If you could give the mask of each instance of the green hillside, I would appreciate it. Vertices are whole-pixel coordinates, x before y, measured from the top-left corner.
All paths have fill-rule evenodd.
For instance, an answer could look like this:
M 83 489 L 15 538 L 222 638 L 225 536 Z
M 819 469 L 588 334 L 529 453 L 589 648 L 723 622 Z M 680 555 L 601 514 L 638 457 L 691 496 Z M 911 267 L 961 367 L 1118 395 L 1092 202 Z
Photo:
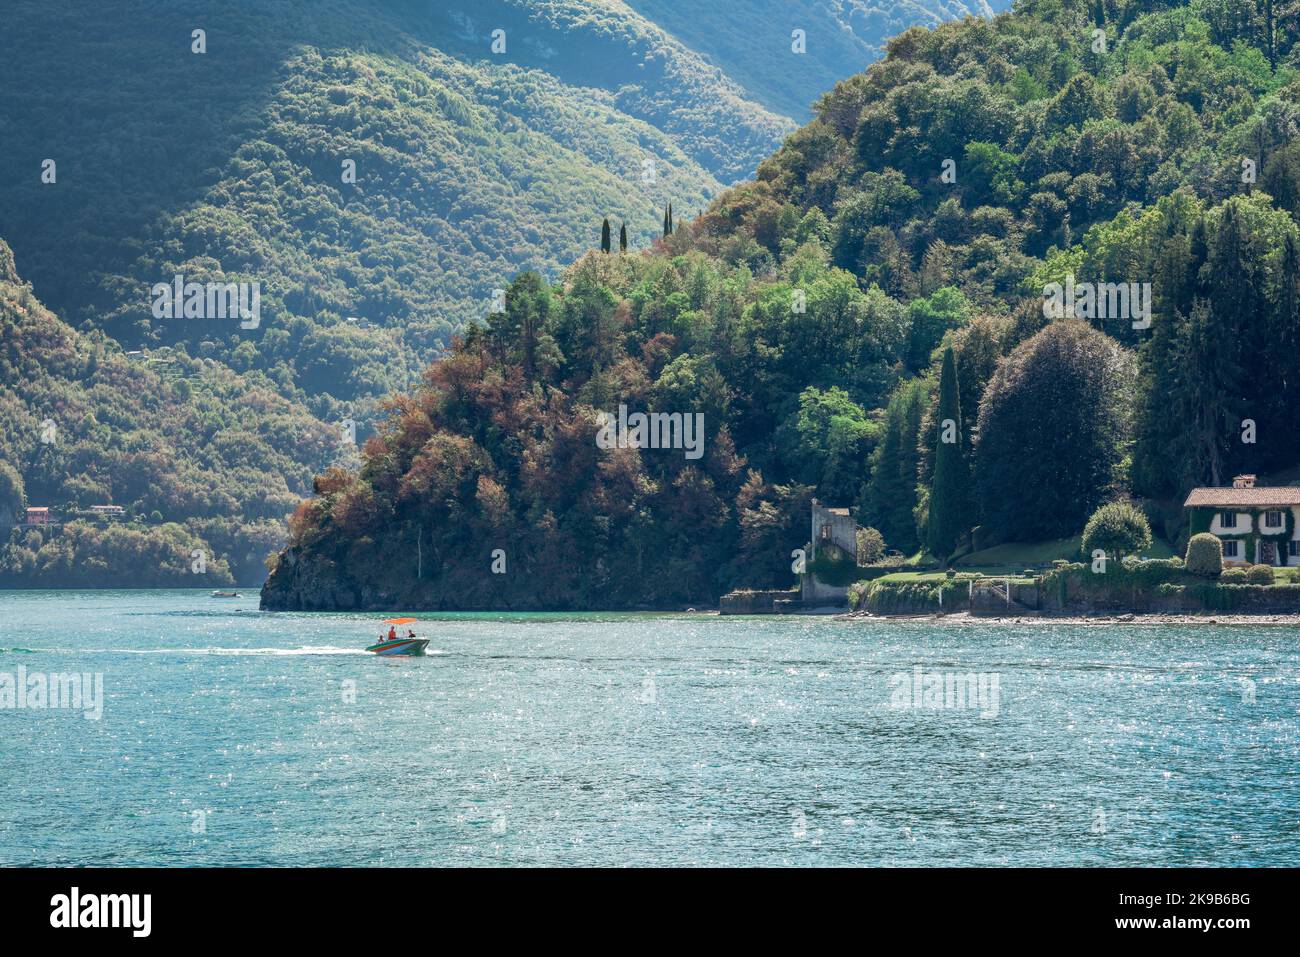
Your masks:
M 456 59 L 431 45 L 448 33 L 417 4 L 348 4 L 286 3 L 239 3 L 205 14 L 201 4 L 173 4 L 155 20 L 124 20 L 107 5 L 83 5 L 78 17 L 51 18 L 18 4 L 3 53 L 19 86 L 8 92 L 1 225 L 41 296 L 72 322 L 102 328 L 128 347 L 179 343 L 237 369 L 264 368 L 288 395 L 298 386 L 328 415 L 322 396 L 353 400 L 408 382 L 465 320 L 485 313 L 490 296 L 520 267 L 554 271 L 594 243 L 602 216 L 628 223 L 634 245 L 643 245 L 656 233 L 663 203 L 696 210 L 718 186 L 717 178 L 677 144 L 717 135 L 700 107 L 668 132 L 621 111 L 613 96 L 489 55 L 486 35 L 477 60 Z M 211 322 L 163 323 L 150 316 L 148 288 L 178 273 L 199 281 L 233 277 L 263 284 L 263 322 L 251 336 Z M 738 128 L 752 120 L 749 166 L 787 129 L 782 121 L 740 101 L 729 88 L 714 101 L 706 88 L 692 95 Z M 207 53 L 191 53 L 191 27 L 206 29 Z M 41 183 L 41 161 L 56 159 L 57 183 Z M 670 76 L 654 89 L 670 103 L 678 96 Z M 655 160 L 655 182 L 642 183 L 642 159 Z M 343 161 L 355 162 L 356 184 L 343 182 Z M 346 318 L 368 320 L 372 331 L 360 336 Z
M 324 462 L 316 446 L 270 439 L 280 428 L 261 397 L 276 392 L 275 412 L 316 433 L 334 432 L 350 418 L 364 441 L 386 393 L 413 385 L 466 322 L 485 317 L 491 298 L 522 268 L 553 277 L 598 241 L 602 219 L 627 227 L 632 248 L 644 248 L 659 236 L 665 203 L 686 220 L 728 183 L 745 177 L 796 126 L 760 79 L 769 55 L 760 47 L 694 50 L 679 10 L 665 5 L 647 15 L 614 0 L 493 0 L 431 4 L 416 0 L 240 0 L 217 7 L 186 0 L 155 7 L 82 1 L 53 8 L 33 0 L 7 3 L 0 45 L 7 83 L 0 104 L 0 234 L 12 244 L 32 294 L 108 357 L 139 351 L 132 373 L 167 364 L 172 379 L 219 381 L 232 403 L 246 393 L 260 398 L 243 407 L 241 428 L 267 440 L 237 468 L 186 439 L 154 452 L 192 492 L 162 496 L 126 477 L 120 462 L 101 460 L 84 472 L 77 456 L 37 462 L 26 430 L 7 438 L 2 457 L 38 503 L 84 506 L 109 502 L 191 524 L 202 519 L 244 581 L 261 565 L 254 552 L 273 545 L 287 501 Z M 117 419 L 142 455 L 151 438 L 165 433 L 166 412 L 137 413 L 130 395 L 113 396 L 49 367 L 14 341 L 7 345 L 31 382 L 50 380 L 82 418 Z M 155 316 L 152 288 L 179 275 L 189 282 L 258 284 L 260 309 L 255 328 L 228 319 Z M 23 396 L 27 418 L 48 416 L 43 395 L 8 379 L 3 387 Z M 232 530 L 267 521 L 256 533 L 214 531 L 213 488 Z M 825 83 L 807 75 L 789 102 L 811 102 Z
M 1166 541 L 1187 535 L 1179 502 L 1189 486 L 1294 465 L 1300 414 L 1300 167 L 1296 21 L 1273 19 L 1271 5 L 1143 2 L 1114 6 L 1047 0 L 1023 3 L 1015 15 L 909 31 L 890 43 L 888 59 L 839 84 L 819 102 L 817 116 L 760 166 L 757 180 L 730 190 L 654 252 L 626 256 L 589 253 L 553 285 L 526 273 L 511 285 L 504 314 L 490 317 L 412 395 L 397 397 L 359 472 L 330 471 L 291 521 L 291 539 L 262 594 L 268 607 L 618 607 L 706 603 L 731 586 L 789 584 L 791 551 L 807 543 L 807 499 L 848 506 L 906 554 L 930 540 L 936 510 L 975 549 L 1078 535 L 1093 508 L 1114 498 L 1136 497 Z M 599 447 L 600 413 L 628 409 L 704 416 L 706 442 L 698 458 L 679 449 Z M 1104 310 L 1078 303 L 1051 315 L 1052 287 L 1133 283 L 1132 303 L 1111 291 Z M 939 482 L 935 463 L 941 430 L 954 435 Z M 511 570 L 493 571 L 498 548 Z
M 246 584 L 261 580 L 265 554 L 283 539 L 284 516 L 310 487 L 313 470 L 347 458 L 336 434 L 278 395 L 271 384 L 180 353 L 129 356 L 101 333 L 79 334 L 46 310 L 17 275 L 11 250 L 0 242 L 0 445 L 0 585 L 116 586 Z M 56 528 L 8 528 L 27 506 L 50 508 Z M 91 520 L 90 506 L 120 503 L 128 513 L 118 521 Z M 203 552 L 203 574 L 194 573 L 195 550 Z
M 614 0 L 482 0 L 472 3 L 244 1 L 213 8 L 185 0 L 138 19 L 109 4 L 80 2 L 51 13 L 34 0 L 10 3 L 0 53 L 11 77 L 2 107 L 7 146 L 0 160 L 0 226 L 42 299 L 73 325 L 102 328 L 129 348 L 174 343 L 243 371 L 257 368 L 324 417 L 367 413 L 367 399 L 409 384 L 466 321 L 484 316 L 492 293 L 522 268 L 553 275 L 596 242 L 601 221 L 626 222 L 634 249 L 656 238 L 666 202 L 686 219 L 727 183 L 746 177 L 795 125 L 788 117 L 761 105 L 728 71 L 756 78 L 779 73 L 799 111 L 835 77 L 860 66 L 868 46 L 848 56 L 835 44 L 790 62 L 820 64 L 811 75 L 771 68 L 770 52 L 739 47 L 707 59 L 676 35 L 699 13 L 685 4 L 661 4 L 648 13 L 671 20 L 674 31 Z M 220 324 L 158 322 L 149 313 L 148 288 L 179 273 L 198 282 L 235 279 L 262 283 L 264 321 L 257 331 L 239 334 Z M 821 17 L 812 34 L 852 38 L 851 25 Z M 888 21 L 890 26 L 930 15 L 911 7 Z M 44 160 L 54 160 L 56 183 L 41 180 Z M 204 30 L 204 53 L 192 52 L 195 29 Z M 355 163 L 355 182 L 344 181 L 344 161 Z M 493 52 L 494 31 L 503 31 L 504 51 Z

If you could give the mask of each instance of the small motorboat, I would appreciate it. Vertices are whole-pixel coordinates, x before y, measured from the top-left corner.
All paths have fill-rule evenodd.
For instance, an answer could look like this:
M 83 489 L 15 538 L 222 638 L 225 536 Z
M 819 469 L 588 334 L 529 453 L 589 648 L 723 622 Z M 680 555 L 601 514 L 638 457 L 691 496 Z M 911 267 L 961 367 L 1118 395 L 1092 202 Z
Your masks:
M 217 590 L 212 592 L 211 597 L 216 598 L 238 598 L 242 596 L 236 591 L 225 591 Z
M 405 637 L 397 636 L 390 638 L 382 638 L 376 643 L 369 646 L 364 650 L 383 656 L 416 656 L 423 655 L 430 639 L 419 637 L 409 634 Z M 383 624 L 395 627 L 401 625 L 409 625 L 415 623 L 418 619 L 406 617 L 385 620 Z
M 386 639 L 375 644 L 369 646 L 364 650 L 383 656 L 414 656 L 423 655 L 430 639 L 426 638 L 399 638 L 390 640 Z

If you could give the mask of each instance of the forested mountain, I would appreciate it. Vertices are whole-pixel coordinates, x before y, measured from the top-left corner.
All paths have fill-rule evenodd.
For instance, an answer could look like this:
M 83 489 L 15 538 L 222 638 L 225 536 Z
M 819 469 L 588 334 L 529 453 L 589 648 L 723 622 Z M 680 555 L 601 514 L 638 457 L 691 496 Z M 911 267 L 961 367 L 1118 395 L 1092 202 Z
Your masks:
M 657 229 L 660 208 L 671 196 L 679 208 L 698 208 L 718 186 L 703 141 L 723 130 L 753 162 L 787 130 L 783 121 L 742 100 L 723 81 L 699 85 L 693 111 L 671 106 L 682 93 L 662 70 L 655 86 L 663 129 L 621 108 L 612 92 L 570 85 L 551 73 L 518 64 L 530 46 L 509 22 L 506 54 L 492 55 L 487 21 L 476 27 L 443 4 L 276 1 L 212 6 L 184 1 L 129 18 L 114 4 L 81 4 L 52 15 L 43 4 L 19 4 L 8 12 L 4 56 L 14 83 L 4 107 L 7 136 L 0 225 L 39 294 L 68 321 L 103 329 L 128 347 L 183 343 L 190 354 L 218 358 L 236 370 L 263 369 L 290 395 L 296 387 L 321 415 L 335 415 L 326 397 L 355 400 L 410 381 L 464 320 L 485 312 L 492 292 L 522 267 L 553 271 L 592 245 L 602 216 L 628 222 L 634 244 L 644 244 Z M 262 323 L 249 332 L 210 322 L 160 322 L 150 314 L 149 288 L 179 273 L 195 280 L 238 279 L 262 284 Z M 656 161 L 654 184 L 640 181 L 643 157 Z M 41 182 L 44 158 L 56 161 L 56 183 Z M 193 53 L 193 29 L 203 29 L 206 53 Z M 346 181 L 345 160 L 355 164 L 355 183 Z M 729 117 L 714 129 L 709 115 Z
M 789 26 L 769 9 L 771 50 L 751 46 L 706 56 L 654 18 L 675 14 L 671 3 L 643 13 L 615 0 L 348 0 L 240 0 L 215 6 L 188 0 L 158 4 L 11 0 L 0 33 L 6 92 L 0 107 L 0 226 L 36 296 L 69 325 L 110 350 L 145 351 L 187 370 L 199 367 L 255 395 L 270 389 L 289 401 L 285 414 L 319 432 L 352 418 L 364 438 L 381 396 L 411 386 L 467 320 L 484 317 L 494 294 L 523 268 L 552 277 L 597 242 L 603 219 L 627 228 L 631 248 L 644 248 L 660 233 L 663 208 L 671 202 L 679 221 L 699 211 L 725 184 L 744 178 L 796 125 L 766 88 L 750 90 L 728 71 L 759 78 L 775 52 L 792 60 Z M 24 437 L 6 446 L 6 459 L 41 503 L 154 505 L 111 464 L 89 474 L 35 472 Z M 158 317 L 152 289 L 179 274 L 186 282 L 258 283 L 261 314 L 252 328 L 227 319 Z M 297 483 L 327 462 L 287 442 L 263 477 L 240 476 L 245 487 Z M 840 49 L 821 32 L 845 28 L 824 20 L 809 26 L 813 60 Z M 806 106 L 826 87 L 819 77 L 806 76 L 784 93 Z M 160 510 L 169 521 L 208 516 L 203 506 L 176 500 Z M 91 388 L 76 401 L 101 421 L 115 415 Z M 275 430 L 255 402 L 243 411 L 245 430 Z M 236 525 L 263 513 L 240 505 L 226 511 Z M 78 392 L 75 377 L 58 388 Z
M 725 183 L 746 177 L 795 125 L 789 117 L 763 107 L 725 72 L 729 62 L 771 66 L 774 55 L 835 70 L 838 61 L 815 46 L 833 27 L 818 20 L 812 54 L 792 55 L 787 21 L 771 13 L 767 55 L 741 50 L 718 67 L 622 2 L 483 0 L 471 3 L 244 0 L 215 7 L 189 0 L 164 5 L 73 3 L 53 12 L 34 0 L 16 0 L 8 6 L 0 53 L 9 70 L 2 117 L 7 137 L 0 174 L 0 226 L 42 299 L 70 322 L 102 328 L 125 345 L 177 344 L 235 367 L 265 369 L 288 395 L 297 387 L 322 415 L 335 415 L 335 404 L 405 385 L 467 319 L 483 316 L 493 291 L 525 267 L 553 274 L 593 244 L 602 218 L 627 223 L 632 246 L 642 247 L 658 232 L 661 209 L 671 200 L 679 214 L 695 213 Z M 179 273 L 200 281 L 235 278 L 262 282 L 264 322 L 252 335 L 210 325 L 158 323 L 149 313 L 148 288 Z M 820 73 L 797 94 L 805 107 L 825 86 Z M 46 158 L 55 161 L 53 184 L 41 178 Z M 344 161 L 355 163 L 355 182 L 345 181 Z M 348 317 L 371 323 L 362 336 Z
M 0 539 L 0 584 L 80 586 L 196 585 L 256 582 L 261 576 L 266 553 L 282 539 L 283 516 L 310 487 L 312 471 L 342 457 L 337 432 L 321 425 L 275 392 L 272 384 L 238 376 L 215 362 L 156 354 L 151 361 L 127 354 L 101 333 L 80 334 L 43 308 L 17 273 L 10 248 L 0 240 L 0 457 L 0 526 L 8 526 L 28 505 L 50 508 L 53 526 L 20 530 L 9 540 Z M 127 510 L 122 519 L 90 521 L 84 507 L 117 502 Z
M 650 253 L 588 253 L 554 285 L 529 272 L 513 281 L 502 313 L 487 317 L 412 395 L 397 395 L 358 472 L 329 470 L 291 520 L 291 538 L 262 594 L 268 607 L 619 607 L 708 602 L 729 586 L 789 583 L 791 550 L 806 544 L 807 499 L 850 505 L 895 548 L 947 554 L 978 544 L 1076 535 L 1096 505 L 1130 495 L 1141 499 L 1167 540 L 1186 535 L 1178 506 L 1189 485 L 1294 465 L 1300 404 L 1300 173 L 1297 20 L 1260 1 L 1085 3 L 1080 0 L 1027 0 L 1011 15 L 907 31 L 890 43 L 888 59 L 840 83 L 818 103 L 817 115 L 759 167 L 757 179 L 729 190 Z M 596 441 L 619 409 L 704 416 L 703 453 Z

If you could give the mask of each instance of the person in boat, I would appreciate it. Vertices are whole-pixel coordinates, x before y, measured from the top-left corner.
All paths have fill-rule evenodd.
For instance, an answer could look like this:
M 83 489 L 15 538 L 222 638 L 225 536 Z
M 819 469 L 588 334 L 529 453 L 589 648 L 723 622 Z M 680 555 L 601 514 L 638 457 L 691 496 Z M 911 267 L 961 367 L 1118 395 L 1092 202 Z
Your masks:
M 408 639 L 415 639 L 416 636 L 413 630 L 408 628 Z
M 397 634 L 394 626 L 390 626 L 388 634 L 388 641 L 396 640 Z

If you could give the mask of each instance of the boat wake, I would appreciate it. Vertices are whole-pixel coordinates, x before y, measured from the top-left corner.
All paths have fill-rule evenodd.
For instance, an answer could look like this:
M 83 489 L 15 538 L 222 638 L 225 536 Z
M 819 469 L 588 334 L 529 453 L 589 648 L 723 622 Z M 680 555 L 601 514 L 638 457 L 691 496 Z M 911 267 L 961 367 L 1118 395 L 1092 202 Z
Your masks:
M 245 656 L 314 656 L 337 655 L 369 655 L 364 649 L 327 646 L 303 646 L 294 649 L 272 648 L 225 648 L 219 647 L 197 648 L 167 648 L 145 649 L 110 648 L 49 648 L 45 649 L 29 648 L 0 649 L 0 654 L 12 653 L 29 654 L 107 654 Z M 426 652 L 426 656 L 445 655 L 446 651 L 430 649 Z

